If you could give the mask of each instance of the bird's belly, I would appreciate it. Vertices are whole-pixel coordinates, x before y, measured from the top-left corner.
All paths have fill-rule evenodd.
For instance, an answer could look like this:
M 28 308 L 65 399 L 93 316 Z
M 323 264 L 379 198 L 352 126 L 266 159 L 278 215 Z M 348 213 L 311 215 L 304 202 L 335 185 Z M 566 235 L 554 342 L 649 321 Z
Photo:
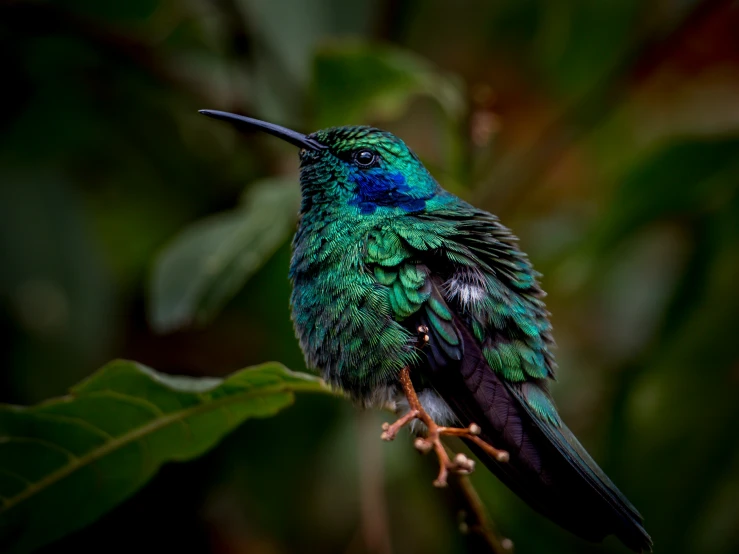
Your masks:
M 460 424 L 452 410 L 444 400 L 431 388 L 421 390 L 417 392 L 418 398 L 423 408 L 433 421 L 442 426 L 456 426 Z M 399 414 L 404 414 L 408 412 L 410 407 L 406 398 L 402 394 L 396 399 L 397 410 Z M 414 433 L 424 428 L 420 420 L 415 420 L 411 426 Z
M 411 366 L 418 361 L 416 337 L 391 317 L 387 288 L 377 283 L 373 276 L 355 264 L 343 264 L 322 267 L 315 272 L 294 272 L 293 277 L 292 314 L 297 336 L 309 367 L 320 371 L 325 379 L 363 404 L 373 404 L 372 398 L 382 396 L 382 389 L 396 383 L 398 373 L 403 367 Z
M 372 408 L 389 409 L 395 412 L 399 417 L 411 410 L 408 401 L 401 388 L 396 382 L 376 389 L 372 394 L 366 397 L 362 403 L 364 407 Z M 417 393 L 418 399 L 426 413 L 439 425 L 446 426 L 452 426 L 459 425 L 459 421 L 450 407 L 438 394 L 433 388 L 418 388 Z M 410 424 L 413 431 L 417 432 L 425 428 L 419 419 Z

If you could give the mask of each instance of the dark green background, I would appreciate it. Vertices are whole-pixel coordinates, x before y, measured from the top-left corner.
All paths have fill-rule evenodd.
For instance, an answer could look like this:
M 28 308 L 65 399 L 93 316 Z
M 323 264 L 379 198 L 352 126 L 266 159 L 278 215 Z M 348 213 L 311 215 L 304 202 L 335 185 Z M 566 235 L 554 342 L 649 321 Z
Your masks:
M 64 2 L 0 1 L 0 47 L 3 54 L 0 130 L 0 401 L 26 404 L 56 396 L 114 356 L 134 359 L 167 372 L 221 376 L 243 366 L 274 359 L 298 371 L 305 367 L 289 321 L 286 241 L 209 324 L 158 334 L 151 326 L 149 285 L 157 256 L 188 223 L 237 206 L 242 191 L 264 177 L 298 178 L 295 150 L 267 136 L 242 136 L 195 113 L 200 107 L 241 112 L 306 131 L 334 123 L 374 124 L 398 133 L 420 155 L 445 187 L 502 217 L 542 273 L 558 345 L 559 382 L 552 388 L 563 418 L 643 514 L 657 552 L 722 554 L 739 551 L 739 363 L 737 331 L 739 292 L 739 5 L 736 1 L 542 0 L 479 1 L 207 0 L 68 0 Z M 45 550 L 87 552 L 214 552 L 218 553 L 367 552 L 360 522 L 362 459 L 381 458 L 393 553 L 461 552 L 455 521 L 431 483 L 435 467 L 414 452 L 407 436 L 389 445 L 378 440 L 381 415 L 360 414 L 338 399 L 309 396 L 272 420 L 249 422 L 197 462 L 169 465 L 141 492 L 92 526 Z M 472 476 L 497 525 L 521 553 L 623 552 L 615 540 L 596 548 L 568 535 L 528 509 L 483 470 Z

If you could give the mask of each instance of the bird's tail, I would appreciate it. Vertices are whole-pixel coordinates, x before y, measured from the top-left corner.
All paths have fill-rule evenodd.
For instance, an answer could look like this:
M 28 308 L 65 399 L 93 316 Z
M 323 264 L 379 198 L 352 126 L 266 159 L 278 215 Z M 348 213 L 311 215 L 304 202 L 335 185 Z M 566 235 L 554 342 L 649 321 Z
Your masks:
M 459 329 L 463 339 L 464 355 L 459 372 L 435 372 L 436 390 L 452 409 L 463 424 L 476 423 L 482 428 L 481 438 L 493 446 L 509 451 L 510 461 L 501 464 L 471 443 L 471 448 L 484 464 L 512 490 L 533 508 L 564 528 L 587 540 L 599 542 L 607 535 L 614 534 L 627 546 L 636 552 L 651 551 L 652 543 L 642 524 L 641 515 L 604 473 L 563 423 L 556 426 L 533 413 L 527 402 L 521 386 L 502 381 L 484 359 L 477 342 L 461 324 Z

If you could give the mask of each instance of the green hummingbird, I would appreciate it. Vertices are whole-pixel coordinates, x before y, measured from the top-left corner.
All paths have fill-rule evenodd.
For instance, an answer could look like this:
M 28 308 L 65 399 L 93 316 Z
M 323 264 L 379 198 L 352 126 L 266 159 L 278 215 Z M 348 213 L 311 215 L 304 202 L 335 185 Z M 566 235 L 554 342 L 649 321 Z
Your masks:
M 321 372 L 325 380 L 364 406 L 394 406 L 400 417 L 393 425 L 385 424 L 381 438 L 391 441 L 405 424 L 420 435 L 415 444 L 421 452 L 435 451 L 441 467 L 435 485 L 444 486 L 449 472 L 470 473 L 474 463 L 461 454 L 450 459 L 440 440 L 441 436 L 460 436 L 491 472 L 537 511 L 585 540 L 599 541 L 612 533 L 635 552 L 650 551 L 652 543 L 638 511 L 603 472 L 563 422 L 547 389 L 555 370 L 552 331 L 537 274 L 511 232 L 493 215 L 477 208 L 443 189 L 406 144 L 393 134 L 367 126 L 334 127 L 305 135 L 273 124 L 226 112 L 202 109 L 204 115 L 226 121 L 242 129 L 259 129 L 299 147 L 302 201 L 289 274 L 293 287 L 291 306 L 295 330 L 308 366 Z

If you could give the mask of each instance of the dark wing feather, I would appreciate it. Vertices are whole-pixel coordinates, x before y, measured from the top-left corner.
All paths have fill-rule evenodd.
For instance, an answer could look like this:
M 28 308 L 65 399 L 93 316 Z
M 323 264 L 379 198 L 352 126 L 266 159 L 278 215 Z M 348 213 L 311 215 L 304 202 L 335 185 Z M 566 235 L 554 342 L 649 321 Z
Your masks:
M 442 207 L 393 221 L 394 233 L 385 229 L 367 249 L 374 257 L 369 261 L 379 283 L 386 285 L 395 318 L 415 336 L 420 326 L 428 327 L 429 341 L 413 371 L 414 383 L 434 387 L 464 426 L 474 422 L 482 428 L 482 438 L 492 445 L 510 452 L 510 462 L 500 463 L 471 445 L 485 465 L 532 507 L 565 528 L 589 540 L 598 541 L 613 533 L 635 551 L 650 549 L 652 543 L 642 526 L 640 515 L 593 461 L 561 420 L 547 391 L 547 381 L 554 375 L 554 361 L 548 348 L 552 345 L 551 327 L 534 270 L 525 255 L 516 247 L 515 238 L 494 216 L 448 196 Z
M 500 463 L 469 442 L 470 447 L 486 466 L 505 484 L 533 508 L 564 528 L 588 540 L 600 541 L 609 534 L 614 534 L 631 549 L 639 552 L 651 549 L 651 540 L 643 528 L 641 516 L 600 469 L 564 424 L 553 425 L 549 418 L 543 417 L 532 408 L 531 394 L 546 394 L 543 389 L 530 389 L 536 382 L 512 383 L 504 379 L 491 368 L 469 326 L 443 297 L 441 278 L 431 277 L 431 299 L 438 308 L 432 309 L 427 303 L 408 324 L 415 325 L 428 325 L 431 334 L 424 367 L 420 368 L 423 376 L 446 402 L 463 425 L 475 423 L 481 426 L 483 440 L 510 453 L 510 462 Z M 454 348 L 450 345 L 449 336 L 456 335 Z M 446 312 L 450 317 L 438 317 Z

